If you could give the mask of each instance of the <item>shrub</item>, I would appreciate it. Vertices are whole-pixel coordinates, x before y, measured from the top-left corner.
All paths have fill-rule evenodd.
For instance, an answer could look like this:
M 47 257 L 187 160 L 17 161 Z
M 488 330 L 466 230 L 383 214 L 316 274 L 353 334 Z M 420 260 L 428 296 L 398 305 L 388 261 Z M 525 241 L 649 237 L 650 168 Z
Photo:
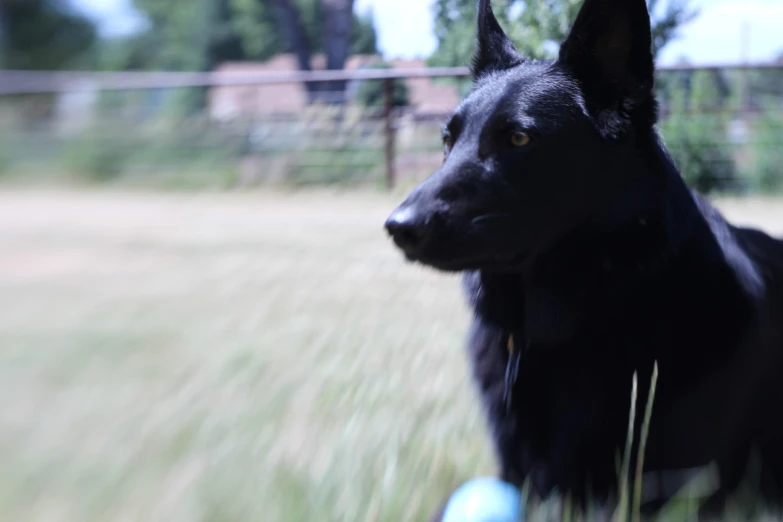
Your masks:
M 783 190 L 783 118 L 780 107 L 769 106 L 757 122 L 753 134 L 753 147 L 755 155 L 755 166 L 753 174 L 753 184 L 755 189 L 763 193 L 776 193 Z
M 64 162 L 69 173 L 80 179 L 93 182 L 104 182 L 112 180 L 121 175 L 128 160 L 130 148 L 127 143 L 122 140 L 109 136 L 103 136 L 99 133 L 90 133 L 71 142 L 66 146 Z
M 729 146 L 728 133 L 730 114 L 724 105 L 725 99 L 718 86 L 718 81 L 710 71 L 698 71 L 686 82 L 681 82 L 673 86 L 671 92 L 671 114 L 661 125 L 661 129 L 673 159 L 688 183 L 702 193 L 732 189 L 737 187 L 736 166 Z
M 0 145 L 0 176 L 6 173 L 10 170 L 11 166 L 11 159 L 10 154 L 6 151 L 4 146 Z
M 374 80 L 367 80 L 360 83 L 356 95 L 356 101 L 366 107 L 378 109 L 385 107 L 384 81 Z M 403 80 L 397 79 L 393 81 L 392 104 L 395 107 L 403 107 L 409 105 L 409 99 L 407 86 Z M 389 65 L 385 63 L 380 63 L 369 67 L 375 69 L 390 69 Z

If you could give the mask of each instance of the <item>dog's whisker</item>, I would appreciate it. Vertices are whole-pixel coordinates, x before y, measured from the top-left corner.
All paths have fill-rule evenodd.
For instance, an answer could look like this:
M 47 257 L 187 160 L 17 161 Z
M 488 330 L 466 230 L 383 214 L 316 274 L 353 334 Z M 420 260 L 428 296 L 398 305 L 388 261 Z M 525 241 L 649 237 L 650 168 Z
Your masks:
M 496 213 L 494 214 L 486 214 L 475 217 L 471 220 L 472 224 L 477 225 L 490 220 L 507 218 L 509 216 L 506 214 L 502 214 Z

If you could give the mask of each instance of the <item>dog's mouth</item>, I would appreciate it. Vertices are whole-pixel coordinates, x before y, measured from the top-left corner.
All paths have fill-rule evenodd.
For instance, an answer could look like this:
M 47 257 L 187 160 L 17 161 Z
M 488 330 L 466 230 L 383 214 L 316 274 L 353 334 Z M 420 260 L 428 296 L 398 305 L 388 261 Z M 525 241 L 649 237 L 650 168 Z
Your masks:
M 406 261 L 418 263 L 445 272 L 458 272 L 476 270 L 486 270 L 502 272 L 521 270 L 526 266 L 532 256 L 528 253 L 456 256 L 417 255 L 405 251 Z
M 474 270 L 495 270 L 502 271 L 515 270 L 525 265 L 530 257 L 528 253 L 502 239 L 509 236 L 508 222 L 510 218 L 507 213 L 482 214 L 470 219 L 445 219 L 443 215 L 435 213 L 418 213 L 405 205 L 391 214 L 385 225 L 390 237 L 408 261 L 428 266 L 444 272 L 456 272 Z

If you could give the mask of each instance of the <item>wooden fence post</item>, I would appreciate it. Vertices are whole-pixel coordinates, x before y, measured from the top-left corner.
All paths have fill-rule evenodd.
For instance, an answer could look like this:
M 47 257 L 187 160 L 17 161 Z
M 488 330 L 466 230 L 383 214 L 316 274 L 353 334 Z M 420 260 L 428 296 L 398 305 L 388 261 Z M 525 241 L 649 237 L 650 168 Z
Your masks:
M 395 164 L 395 131 L 393 119 L 393 79 L 389 78 L 384 80 L 384 98 L 385 142 L 385 164 L 386 186 L 389 190 L 393 189 L 396 181 Z

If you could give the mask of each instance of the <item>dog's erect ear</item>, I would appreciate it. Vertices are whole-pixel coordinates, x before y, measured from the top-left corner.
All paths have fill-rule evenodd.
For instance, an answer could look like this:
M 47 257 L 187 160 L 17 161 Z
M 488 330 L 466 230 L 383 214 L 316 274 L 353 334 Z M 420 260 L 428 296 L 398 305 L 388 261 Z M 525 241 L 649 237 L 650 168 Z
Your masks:
M 495 71 L 505 70 L 520 64 L 524 59 L 504 32 L 492 11 L 491 0 L 478 0 L 478 21 L 477 48 L 473 60 L 472 74 L 475 79 Z
M 581 83 L 589 112 L 599 123 L 608 126 L 605 130 L 610 134 L 618 134 L 622 125 L 630 122 L 655 124 L 657 112 L 653 91 L 654 83 L 654 59 L 652 53 L 650 19 L 645 0 L 585 0 L 568 37 L 560 48 L 559 61 L 569 69 Z

